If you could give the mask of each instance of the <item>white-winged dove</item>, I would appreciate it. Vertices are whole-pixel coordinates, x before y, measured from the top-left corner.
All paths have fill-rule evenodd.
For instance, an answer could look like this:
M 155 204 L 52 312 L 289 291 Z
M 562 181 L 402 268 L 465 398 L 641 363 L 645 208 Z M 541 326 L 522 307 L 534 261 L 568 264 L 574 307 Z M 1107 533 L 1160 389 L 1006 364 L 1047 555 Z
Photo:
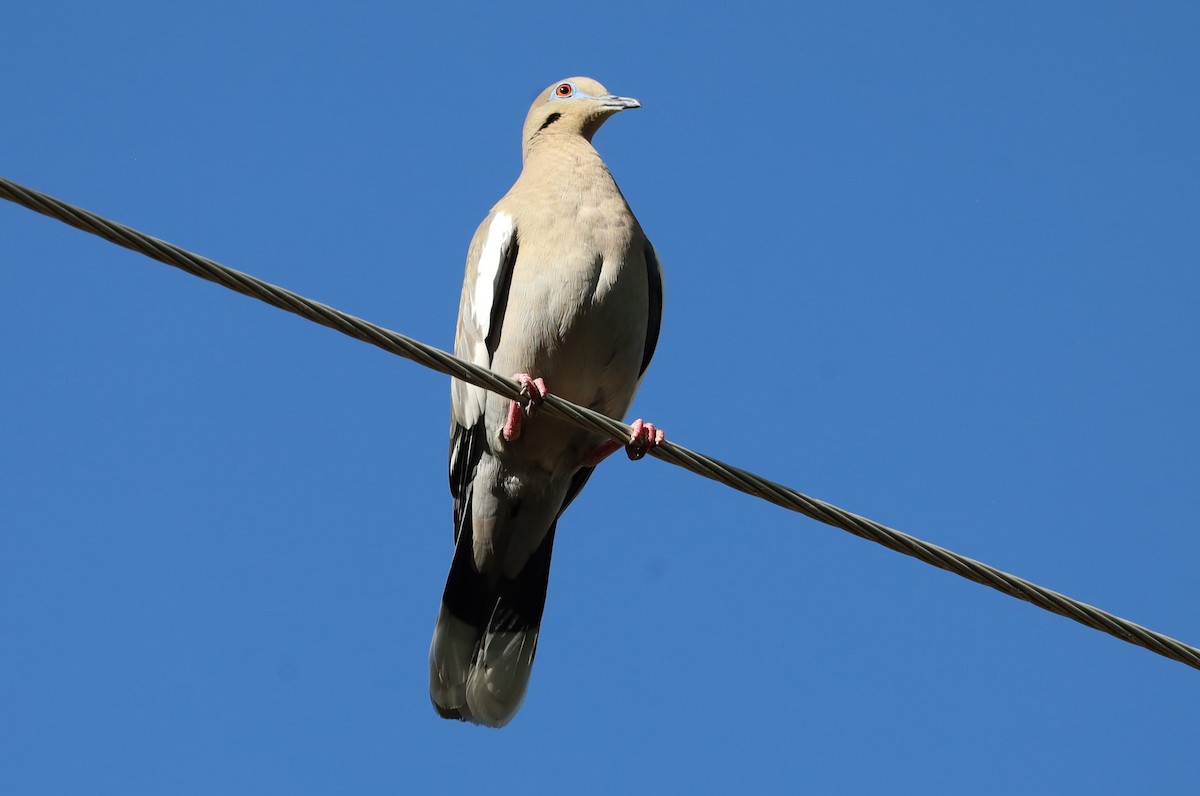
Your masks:
M 542 619 L 556 521 L 587 481 L 599 460 L 620 446 L 551 417 L 527 418 L 551 388 L 560 397 L 619 419 L 626 413 L 655 349 L 661 320 L 662 280 L 658 258 L 590 139 L 605 120 L 619 111 L 641 106 L 637 100 L 615 96 L 594 80 L 577 76 L 551 85 L 534 100 L 523 129 L 523 169 L 517 181 L 479 226 L 469 247 L 455 343 L 455 354 L 520 382 L 529 396 L 523 405 L 453 379 L 449 485 L 454 499 L 455 551 L 430 649 L 430 697 L 440 715 L 500 728 L 513 718 L 525 695 Z M 662 432 L 638 420 L 627 449 L 634 459 L 662 440 Z

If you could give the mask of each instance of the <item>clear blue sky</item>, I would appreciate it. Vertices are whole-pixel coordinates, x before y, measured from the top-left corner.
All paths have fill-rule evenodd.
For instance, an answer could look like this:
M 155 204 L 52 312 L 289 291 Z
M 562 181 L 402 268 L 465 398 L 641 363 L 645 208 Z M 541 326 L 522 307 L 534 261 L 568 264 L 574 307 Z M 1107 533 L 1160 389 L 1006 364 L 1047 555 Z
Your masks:
M 477 224 L 518 174 L 520 125 L 534 93 L 558 78 L 584 73 L 645 105 L 608 123 L 595 140 L 665 262 L 667 303 L 659 353 L 633 409 L 683 443 L 1194 644 L 1200 643 L 1200 7 L 1193 3 L 647 4 L 281 4 L 212 2 L 200 4 L 7 3 L 0 13 L 0 174 L 446 349 L 451 344 L 466 246 Z M 446 470 L 448 379 L 3 202 L 0 206 L 0 366 L 0 792 L 10 794 L 815 792 L 1031 793 L 1191 792 L 1200 737 L 1200 672 L 655 461 L 606 463 L 562 521 L 535 676 L 523 712 L 502 732 L 439 721 L 428 704 L 425 657 L 452 545 Z

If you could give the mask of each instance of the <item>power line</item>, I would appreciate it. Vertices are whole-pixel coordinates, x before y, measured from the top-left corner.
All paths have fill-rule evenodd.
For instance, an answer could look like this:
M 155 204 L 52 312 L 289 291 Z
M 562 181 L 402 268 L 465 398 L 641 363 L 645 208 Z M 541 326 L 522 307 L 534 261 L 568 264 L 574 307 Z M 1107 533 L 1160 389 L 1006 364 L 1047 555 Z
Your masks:
M 650 454 L 685 469 L 989 587 L 1194 668 L 1200 669 L 1200 649 L 990 566 L 903 533 L 666 440 Z M 22 206 L 189 273 L 277 307 L 453 377 L 516 400 L 520 387 L 510 380 L 413 339 L 342 312 L 94 214 L 0 177 L 0 196 Z M 623 443 L 629 438 L 629 426 L 550 394 L 541 411 Z

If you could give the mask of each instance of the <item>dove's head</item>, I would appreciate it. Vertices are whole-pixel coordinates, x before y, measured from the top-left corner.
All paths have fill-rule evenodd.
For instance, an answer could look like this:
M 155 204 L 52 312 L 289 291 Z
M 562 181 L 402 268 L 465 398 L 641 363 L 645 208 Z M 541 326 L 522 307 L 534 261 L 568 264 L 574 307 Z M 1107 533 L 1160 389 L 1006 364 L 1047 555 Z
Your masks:
M 588 77 L 574 77 L 556 82 L 540 93 L 530 109 L 524 128 L 524 140 L 526 149 L 537 136 L 566 134 L 580 136 L 589 141 L 606 119 L 622 110 L 640 107 L 640 102 L 632 98 L 613 95 L 600 83 Z

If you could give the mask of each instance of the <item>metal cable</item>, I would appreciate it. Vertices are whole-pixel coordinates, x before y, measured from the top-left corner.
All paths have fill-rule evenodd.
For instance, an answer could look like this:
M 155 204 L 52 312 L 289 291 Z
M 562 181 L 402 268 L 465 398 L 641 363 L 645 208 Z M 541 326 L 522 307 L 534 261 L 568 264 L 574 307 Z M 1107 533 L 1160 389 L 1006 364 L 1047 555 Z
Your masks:
M 1200 669 L 1200 650 L 1187 644 L 992 567 L 882 525 L 733 466 L 668 441 L 649 452 L 653 456 L 713 480 L 961 576 L 1189 666 Z M 0 196 L 22 206 L 189 273 L 323 325 L 453 377 L 513 399 L 521 396 L 517 383 L 440 350 L 263 281 L 0 177 Z M 549 394 L 540 410 L 617 441 L 626 442 L 631 432 L 627 425 Z

